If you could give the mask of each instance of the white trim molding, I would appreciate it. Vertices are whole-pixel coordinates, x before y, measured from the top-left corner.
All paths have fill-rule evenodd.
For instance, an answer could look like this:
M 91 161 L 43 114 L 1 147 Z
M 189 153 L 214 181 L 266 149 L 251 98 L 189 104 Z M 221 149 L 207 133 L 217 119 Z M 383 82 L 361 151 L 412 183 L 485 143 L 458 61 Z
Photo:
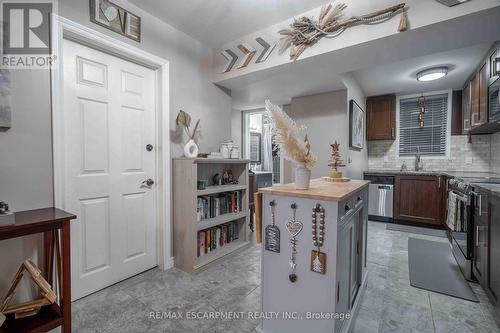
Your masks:
M 158 156 L 156 168 L 157 172 L 156 177 L 158 186 L 157 205 L 158 210 L 157 233 L 158 244 L 157 253 L 157 263 L 160 268 L 165 270 L 173 267 L 171 244 L 172 225 L 171 220 L 171 167 L 169 129 L 170 124 L 169 95 L 169 61 L 151 54 L 131 45 L 89 28 L 53 14 L 52 19 L 51 48 L 56 60 L 51 71 L 51 89 L 52 117 L 54 188 L 54 203 L 57 208 L 65 209 L 66 204 L 64 198 L 64 177 L 65 173 L 64 164 L 64 140 L 62 127 L 64 114 L 63 106 L 63 39 L 71 40 L 76 42 L 149 68 L 156 72 L 156 116 L 157 146 Z

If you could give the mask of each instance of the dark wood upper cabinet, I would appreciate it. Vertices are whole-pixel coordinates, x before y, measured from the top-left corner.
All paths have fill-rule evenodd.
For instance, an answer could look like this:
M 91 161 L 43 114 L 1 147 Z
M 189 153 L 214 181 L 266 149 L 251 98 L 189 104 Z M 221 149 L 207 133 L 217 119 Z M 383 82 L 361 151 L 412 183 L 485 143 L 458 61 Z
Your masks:
M 381 96 L 369 97 L 366 104 L 367 114 L 367 140 L 395 140 L 396 124 L 396 96 L 391 94 L 392 95 L 385 95 Z
M 472 128 L 476 127 L 479 123 L 479 80 L 477 72 L 473 77 L 470 82 L 471 88 L 471 128 Z
M 478 126 L 482 125 L 488 122 L 488 97 L 489 75 L 489 64 L 485 63 L 481 68 L 478 75 L 479 75 L 479 113 Z
M 462 94 L 462 103 L 463 131 L 465 132 L 470 130 L 471 128 L 471 85 L 470 81 L 467 81 L 467 82 L 463 89 Z
M 452 118 L 451 131 L 451 135 L 462 135 L 463 133 L 462 107 L 462 102 L 463 98 L 461 89 L 457 91 L 453 91 L 452 98 Z
M 438 226 L 443 224 L 444 215 L 445 193 L 445 185 L 446 181 L 445 177 L 439 176 L 415 176 L 397 175 L 395 179 L 394 219 L 420 224 L 434 225 Z

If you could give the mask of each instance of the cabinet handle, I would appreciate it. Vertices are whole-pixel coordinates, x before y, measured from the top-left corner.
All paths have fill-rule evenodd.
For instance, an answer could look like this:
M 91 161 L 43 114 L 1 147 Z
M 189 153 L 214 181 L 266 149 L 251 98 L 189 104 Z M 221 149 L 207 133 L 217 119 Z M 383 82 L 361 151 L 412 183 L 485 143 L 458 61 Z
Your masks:
M 338 282 L 337 287 L 337 304 L 339 301 L 339 297 L 340 289 L 340 285 L 339 287 L 340 282 Z
M 438 176 L 438 188 L 441 188 L 441 176 Z
M 478 241 L 479 235 L 478 235 L 479 233 L 479 226 L 476 226 L 476 247 L 480 246 L 479 245 L 479 239 Z
M 395 137 L 395 129 L 393 126 L 391 129 L 391 133 L 393 140 Z

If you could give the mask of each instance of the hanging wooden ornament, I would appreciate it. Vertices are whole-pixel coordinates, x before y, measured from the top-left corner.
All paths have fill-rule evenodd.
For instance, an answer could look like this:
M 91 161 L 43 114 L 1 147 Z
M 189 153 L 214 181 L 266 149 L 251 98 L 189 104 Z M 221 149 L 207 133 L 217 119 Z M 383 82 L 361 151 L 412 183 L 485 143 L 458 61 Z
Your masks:
M 265 250 L 273 252 L 280 253 L 280 232 L 279 228 L 275 224 L 275 206 L 276 204 L 274 200 L 269 203 L 271 210 L 271 214 L 272 224 L 265 227 Z
M 287 222 L 286 227 L 290 235 L 291 251 L 290 263 L 289 261 L 291 271 L 289 275 L 289 280 L 293 283 L 297 281 L 296 268 L 297 264 L 296 266 L 297 243 L 298 242 L 297 237 L 303 229 L 303 223 L 296 220 L 296 215 L 297 203 L 292 203 L 291 207 L 293 211 L 293 215 L 292 219 Z
M 313 245 L 318 249 L 311 252 L 311 271 L 321 274 L 326 274 L 326 253 L 321 252 L 320 250 L 324 243 L 325 227 L 325 210 L 323 206 L 319 203 L 312 209 L 312 233 Z M 317 216 L 319 214 L 320 223 L 319 224 L 319 233 L 318 235 Z

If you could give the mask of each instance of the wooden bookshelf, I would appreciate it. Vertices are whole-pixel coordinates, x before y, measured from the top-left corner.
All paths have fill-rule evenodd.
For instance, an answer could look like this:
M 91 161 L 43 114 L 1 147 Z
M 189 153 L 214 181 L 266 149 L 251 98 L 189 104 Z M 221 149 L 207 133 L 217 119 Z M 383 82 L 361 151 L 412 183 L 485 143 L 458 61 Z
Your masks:
M 173 158 L 173 204 L 174 262 L 176 267 L 191 273 L 198 272 L 236 252 L 244 249 L 250 245 L 249 238 L 249 227 L 248 218 L 249 214 L 248 167 L 249 160 L 235 159 L 205 159 Z M 197 204 L 199 196 L 206 196 L 236 191 L 241 191 L 241 212 L 224 214 L 211 218 L 197 221 Z M 226 244 L 198 258 L 197 251 L 198 231 L 234 221 L 239 229 L 239 239 Z M 217 173 L 221 176 L 226 170 L 230 170 L 234 178 L 238 180 L 238 184 L 222 185 L 212 185 L 212 178 Z M 208 186 L 203 190 L 197 190 L 197 180 L 207 180 Z

